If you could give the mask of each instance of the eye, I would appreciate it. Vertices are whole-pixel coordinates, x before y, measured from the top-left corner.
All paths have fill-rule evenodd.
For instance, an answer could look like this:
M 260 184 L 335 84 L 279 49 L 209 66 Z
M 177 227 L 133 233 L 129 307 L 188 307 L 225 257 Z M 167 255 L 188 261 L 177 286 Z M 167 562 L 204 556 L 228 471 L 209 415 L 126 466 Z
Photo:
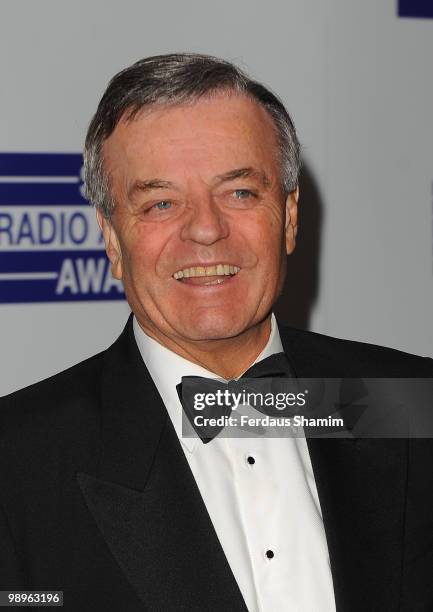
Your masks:
M 254 193 L 247 189 L 238 189 L 233 192 L 233 194 L 236 199 L 241 200 L 246 199 L 250 197 L 254 197 L 255 195 Z
M 154 209 L 159 210 L 166 210 L 170 208 L 172 204 L 170 201 L 160 201 L 153 206 Z

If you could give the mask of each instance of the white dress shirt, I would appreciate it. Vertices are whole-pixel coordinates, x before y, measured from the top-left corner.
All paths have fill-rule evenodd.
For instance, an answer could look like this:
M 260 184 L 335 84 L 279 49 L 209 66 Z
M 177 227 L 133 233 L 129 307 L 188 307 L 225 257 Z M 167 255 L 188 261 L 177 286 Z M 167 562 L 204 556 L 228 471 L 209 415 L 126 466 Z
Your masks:
M 169 350 L 145 334 L 134 317 L 134 333 L 141 354 L 168 412 L 228 562 L 242 594 L 249 612 L 335 612 L 335 601 L 326 540 L 320 506 L 307 445 L 304 438 L 223 438 L 221 434 L 205 445 L 198 437 L 182 438 L 182 408 L 175 388 L 183 376 L 219 377 L 215 374 Z M 283 350 L 275 318 L 272 314 L 271 334 L 265 347 L 254 363 Z

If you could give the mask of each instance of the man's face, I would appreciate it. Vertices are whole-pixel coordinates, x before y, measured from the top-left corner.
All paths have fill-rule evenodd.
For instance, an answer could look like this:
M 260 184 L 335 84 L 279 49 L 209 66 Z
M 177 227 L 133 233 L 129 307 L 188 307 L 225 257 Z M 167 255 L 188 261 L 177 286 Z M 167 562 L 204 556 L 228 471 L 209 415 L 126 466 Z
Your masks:
M 284 200 L 281 187 L 276 138 L 271 119 L 259 105 L 242 96 L 221 95 L 185 105 L 155 108 L 143 112 L 130 122 L 122 120 L 104 144 L 105 169 L 109 172 L 116 206 L 111 223 L 99 216 L 114 276 L 123 280 L 127 299 L 141 326 L 153 336 L 181 342 L 204 341 L 234 337 L 263 321 L 269 312 L 284 282 L 286 255 L 294 249 L 297 191 Z

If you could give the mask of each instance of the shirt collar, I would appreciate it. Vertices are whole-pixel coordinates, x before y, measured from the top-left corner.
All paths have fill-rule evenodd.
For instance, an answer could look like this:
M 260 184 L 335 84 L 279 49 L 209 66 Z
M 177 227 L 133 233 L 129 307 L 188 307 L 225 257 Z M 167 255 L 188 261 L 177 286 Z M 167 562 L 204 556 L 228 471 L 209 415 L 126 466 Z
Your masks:
M 189 452 L 193 452 L 199 437 L 187 438 L 182 437 L 182 407 L 175 386 L 180 383 L 183 376 L 197 376 L 222 379 L 216 374 L 184 358 L 165 347 L 145 333 L 134 316 L 133 323 L 134 336 L 144 362 L 165 405 L 179 439 Z M 271 318 L 271 330 L 269 338 L 263 350 L 249 367 L 273 354 L 284 351 L 278 329 L 277 323 L 273 312 Z

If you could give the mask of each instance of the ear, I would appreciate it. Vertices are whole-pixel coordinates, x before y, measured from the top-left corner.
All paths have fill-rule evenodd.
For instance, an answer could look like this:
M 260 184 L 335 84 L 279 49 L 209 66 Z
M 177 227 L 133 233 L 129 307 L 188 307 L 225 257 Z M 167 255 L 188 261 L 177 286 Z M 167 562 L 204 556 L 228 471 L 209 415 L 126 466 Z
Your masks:
M 122 280 L 123 269 L 122 266 L 122 256 L 119 241 L 115 230 L 111 221 L 104 216 L 98 209 L 96 212 L 97 221 L 103 235 L 106 253 L 111 263 L 111 270 L 113 277 L 119 280 Z
M 296 189 L 289 193 L 286 200 L 286 218 L 285 225 L 286 247 L 286 251 L 289 256 L 294 250 L 296 242 L 297 228 L 297 217 L 299 193 L 299 185 Z

